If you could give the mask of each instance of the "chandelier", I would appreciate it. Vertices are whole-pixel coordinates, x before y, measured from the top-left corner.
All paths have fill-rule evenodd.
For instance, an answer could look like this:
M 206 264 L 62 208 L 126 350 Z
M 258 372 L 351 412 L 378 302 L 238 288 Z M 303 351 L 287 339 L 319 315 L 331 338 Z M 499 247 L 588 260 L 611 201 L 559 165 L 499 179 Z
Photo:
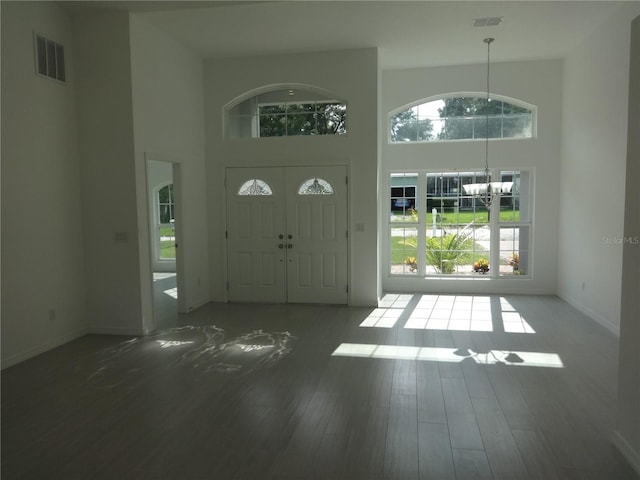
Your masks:
M 496 198 L 502 193 L 507 193 L 511 191 L 514 182 L 491 182 L 491 173 L 489 169 L 489 105 L 491 101 L 490 94 L 490 49 L 491 43 L 496 39 L 489 37 L 482 41 L 487 44 L 487 80 L 485 118 L 485 167 L 484 169 L 485 183 L 477 183 L 462 185 L 466 194 L 474 196 L 483 202 L 488 209 L 495 198 Z

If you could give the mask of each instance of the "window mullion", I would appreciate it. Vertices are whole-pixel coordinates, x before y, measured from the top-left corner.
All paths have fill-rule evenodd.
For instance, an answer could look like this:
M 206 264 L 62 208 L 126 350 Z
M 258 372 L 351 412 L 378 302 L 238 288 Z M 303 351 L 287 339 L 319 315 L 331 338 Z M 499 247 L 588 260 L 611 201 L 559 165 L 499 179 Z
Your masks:
M 418 214 L 417 237 L 417 248 L 418 270 L 418 275 L 423 277 L 426 276 L 426 238 L 427 216 L 427 204 L 426 187 L 427 181 L 425 172 L 419 172 L 418 175 L 416 190 L 416 207 Z
M 499 277 L 500 265 L 500 205 L 501 199 L 500 194 L 496 194 L 496 195 L 490 206 L 490 274 L 491 278 L 495 278 Z M 494 178 L 500 179 L 500 170 L 491 170 L 491 177 Z

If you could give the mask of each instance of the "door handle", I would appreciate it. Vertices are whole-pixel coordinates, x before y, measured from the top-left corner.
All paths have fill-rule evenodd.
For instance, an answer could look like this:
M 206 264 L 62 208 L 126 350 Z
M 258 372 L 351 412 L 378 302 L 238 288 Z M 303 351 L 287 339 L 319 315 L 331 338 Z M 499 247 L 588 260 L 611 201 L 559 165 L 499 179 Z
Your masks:
M 290 234 L 286 237 L 289 239 L 292 239 L 292 234 Z
M 278 238 L 281 239 L 285 238 L 284 237 L 284 235 L 283 234 L 279 234 Z
M 289 249 L 293 248 L 293 245 L 291 244 L 287 244 L 287 248 Z
M 283 249 L 284 248 L 284 244 L 280 243 L 278 246 L 279 249 Z

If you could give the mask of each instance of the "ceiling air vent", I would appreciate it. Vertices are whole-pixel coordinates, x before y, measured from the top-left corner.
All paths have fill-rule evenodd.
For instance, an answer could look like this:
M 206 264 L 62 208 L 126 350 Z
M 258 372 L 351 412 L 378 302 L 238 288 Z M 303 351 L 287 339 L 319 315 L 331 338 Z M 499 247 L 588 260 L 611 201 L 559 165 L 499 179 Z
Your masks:
M 48 77 L 62 82 L 66 82 L 66 74 L 65 63 L 64 46 L 50 40 L 38 34 L 35 34 L 36 71 L 40 75 Z
M 499 26 L 503 19 L 503 17 L 487 17 L 485 18 L 480 18 L 474 19 L 474 20 L 473 26 L 476 27 Z

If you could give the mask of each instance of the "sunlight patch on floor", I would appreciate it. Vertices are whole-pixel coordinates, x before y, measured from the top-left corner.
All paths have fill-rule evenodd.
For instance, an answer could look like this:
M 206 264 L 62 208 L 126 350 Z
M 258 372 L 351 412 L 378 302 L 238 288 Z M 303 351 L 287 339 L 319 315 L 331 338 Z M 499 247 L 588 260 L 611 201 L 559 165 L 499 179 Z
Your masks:
M 175 299 L 179 298 L 178 297 L 178 292 L 177 288 L 173 288 L 163 291 L 163 293 Z
M 510 333 L 535 333 L 535 331 L 518 311 L 511 304 L 505 297 L 501 297 L 500 302 L 502 313 L 502 318 L 505 332 Z
M 153 275 L 153 280 L 156 281 L 162 280 L 174 277 L 176 277 L 176 273 L 174 272 L 154 272 Z
M 505 297 L 499 297 L 499 308 L 494 297 L 493 304 L 491 296 L 485 295 L 435 295 L 387 294 L 379 301 L 379 307 L 373 310 L 361 323 L 359 327 L 393 328 L 401 318 L 404 322 L 403 327 L 407 329 L 489 332 L 495 331 L 494 320 L 501 323 L 505 333 L 519 333 L 532 334 L 536 332 L 527 321 Z
M 375 308 L 360 325 L 360 327 L 369 327 L 390 328 L 394 327 L 399 318 L 403 312 L 403 309 L 381 308 Z
M 552 353 L 492 350 L 487 352 L 476 352 L 470 349 L 431 347 L 402 346 L 367 344 L 342 343 L 331 355 L 336 356 L 404 360 L 425 361 L 459 363 L 468 358 L 477 364 L 486 365 L 504 364 L 505 365 L 555 368 L 564 368 L 563 363 L 558 354 Z
M 364 327 L 393 328 L 413 298 L 413 295 L 403 294 L 386 294 L 379 302 L 379 308 L 374 309 L 362 322 L 359 326 Z

